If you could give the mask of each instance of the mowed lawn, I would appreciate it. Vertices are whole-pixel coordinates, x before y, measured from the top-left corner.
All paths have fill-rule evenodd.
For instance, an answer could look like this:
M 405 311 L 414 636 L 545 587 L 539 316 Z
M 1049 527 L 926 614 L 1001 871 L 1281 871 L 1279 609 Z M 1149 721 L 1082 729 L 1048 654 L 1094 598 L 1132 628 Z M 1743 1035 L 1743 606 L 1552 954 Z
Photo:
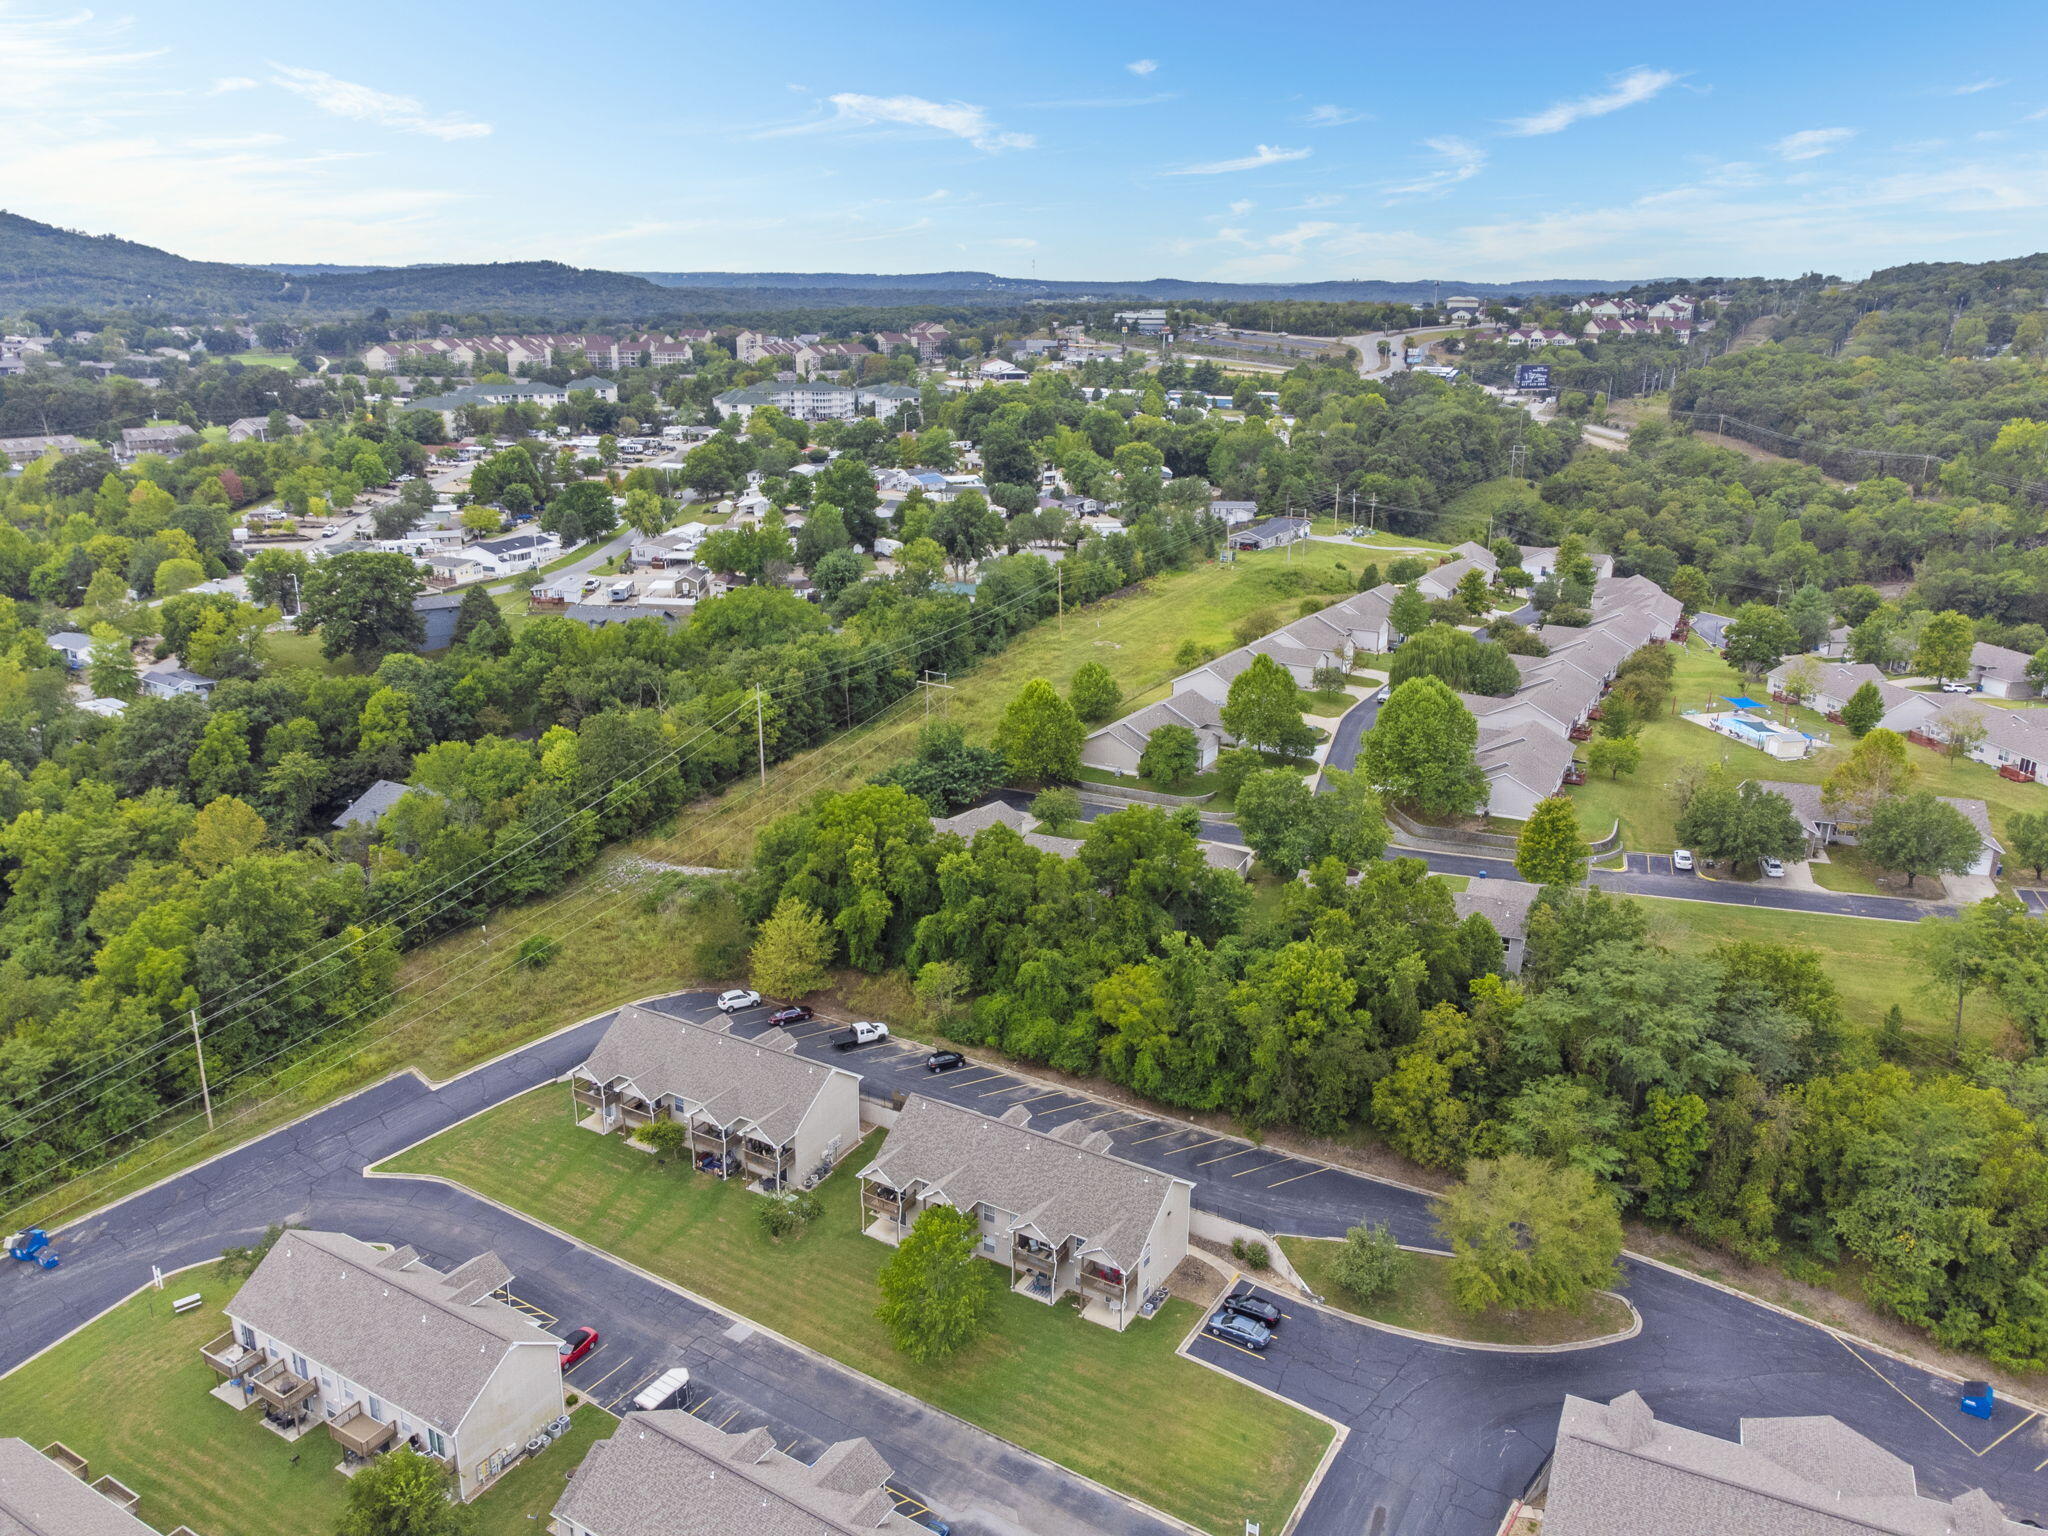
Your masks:
M 1603 835 L 1619 817 L 1628 849 L 1665 852 L 1676 846 L 1676 790 L 1681 764 L 1724 765 L 1747 778 L 1820 783 L 1847 754 L 1853 740 L 1847 729 L 1810 710 L 1770 705 L 1774 717 L 1791 719 L 1802 731 L 1832 737 L 1830 744 L 1805 761 L 1780 762 L 1680 717 L 1680 710 L 1725 706 L 1722 696 L 1743 696 L 1748 686 L 1742 676 L 1702 642 L 1693 639 L 1680 651 L 1672 700 L 1664 715 L 1641 730 L 1642 762 L 1637 772 L 1614 781 L 1601 776 L 1571 790 L 1582 826 L 1590 835 Z M 1945 796 L 1985 800 L 1996 833 L 2002 834 L 2008 816 L 2023 810 L 2048 810 L 2048 786 L 2012 782 L 1982 764 L 1911 745 L 1908 757 L 1917 770 L 1917 786 Z
M 901 700 L 872 721 L 769 769 L 765 784 L 751 777 L 681 810 L 670 832 L 643 838 L 638 851 L 683 864 L 733 866 L 749 858 L 759 828 L 819 791 L 854 788 L 890 764 L 912 755 L 928 707 L 935 719 L 942 711 L 977 744 L 989 744 L 1010 700 L 1033 678 L 1045 677 L 1064 693 L 1081 665 L 1098 660 L 1124 690 L 1123 714 L 1165 695 L 1180 645 L 1190 639 L 1219 653 L 1234 648 L 1233 627 L 1248 614 L 1268 615 L 1274 628 L 1295 618 L 1305 597 L 1348 595 L 1371 552 L 1304 540 L 1287 550 L 1242 554 L 1232 563 L 1213 562 L 1150 579 L 1129 593 L 1043 620 L 967 672 L 950 678 L 951 688 Z M 1307 591 L 1288 590 L 1306 577 Z
M 198 1351 L 228 1327 L 220 1308 L 238 1286 L 215 1264 L 169 1277 L 162 1291 L 144 1290 L 54 1349 L 0 1379 L 0 1433 L 22 1437 L 38 1449 L 58 1440 L 86 1458 L 93 1478 L 108 1473 L 141 1495 L 138 1518 L 161 1532 L 186 1524 L 204 1536 L 271 1536 L 284 1530 L 316 1536 L 333 1529 L 344 1507 L 348 1483 L 335 1469 L 342 1451 L 321 1428 L 290 1445 L 264 1427 L 260 1406 L 238 1412 L 208 1395 L 219 1380 Z M 576 1411 L 570 1436 L 514 1469 L 475 1503 L 477 1536 L 521 1536 L 537 1529 L 561 1494 L 565 1475 L 618 1421 L 587 1405 Z M 180 1317 L 170 1313 L 171 1300 L 197 1291 L 207 1304 Z M 35 1280 L 61 1284 L 61 1272 Z
M 762 1235 L 755 1213 L 759 1196 L 575 1127 L 565 1087 L 540 1088 L 382 1164 L 383 1171 L 438 1174 L 511 1205 L 947 1411 L 1204 1529 L 1235 1536 L 1248 1518 L 1278 1531 L 1331 1438 L 1330 1426 L 1174 1354 L 1197 1313 L 1181 1300 L 1119 1334 L 1083 1320 L 1072 1310 L 999 1293 L 992 1334 L 952 1361 L 922 1368 L 903 1359 L 874 1315 L 877 1274 L 892 1250 L 862 1234 L 856 1167 L 869 1162 L 878 1142 L 820 1186 L 826 1210 L 807 1232 L 776 1244 Z

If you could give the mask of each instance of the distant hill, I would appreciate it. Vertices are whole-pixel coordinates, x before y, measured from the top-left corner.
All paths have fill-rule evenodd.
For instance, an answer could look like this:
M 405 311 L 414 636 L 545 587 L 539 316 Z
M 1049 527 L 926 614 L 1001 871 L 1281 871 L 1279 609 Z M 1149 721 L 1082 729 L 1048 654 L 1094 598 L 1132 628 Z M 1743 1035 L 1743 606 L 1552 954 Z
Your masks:
M 1236 283 L 1167 278 L 1135 280 L 1046 280 L 1006 277 L 974 270 L 907 274 L 678 272 L 641 271 L 633 274 L 665 287 L 707 290 L 742 288 L 753 290 L 836 290 L 864 293 L 869 301 L 902 291 L 980 296 L 985 301 L 1100 298 L 1255 301 L 1268 300 L 1419 302 L 1456 295 L 1490 298 L 1525 295 L 1613 292 L 1630 285 L 1631 279 L 1538 279 L 1509 283 L 1484 283 L 1461 280 L 1342 280 L 1296 283 Z
M 1012 306 L 1035 299 L 1172 302 L 1282 300 L 1420 302 L 1462 293 L 1480 297 L 1613 291 L 1626 283 L 1594 279 L 1534 279 L 1518 283 L 1342 281 L 1306 283 L 1221 283 L 1169 278 L 1089 281 L 1039 280 L 972 271 L 901 274 L 680 272 L 632 273 L 580 268 L 553 261 L 393 266 L 337 263 L 242 264 L 195 261 L 137 242 L 60 228 L 0 211 L 0 310 L 52 304 L 333 315 L 379 308 L 624 323 L 837 308 L 951 308 Z

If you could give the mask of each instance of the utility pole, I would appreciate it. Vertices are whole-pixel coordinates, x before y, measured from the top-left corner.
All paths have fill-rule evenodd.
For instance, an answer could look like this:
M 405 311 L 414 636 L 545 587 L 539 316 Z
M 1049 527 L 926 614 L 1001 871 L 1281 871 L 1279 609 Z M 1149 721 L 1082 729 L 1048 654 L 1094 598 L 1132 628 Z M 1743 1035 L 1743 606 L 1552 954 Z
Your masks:
M 213 1131 L 215 1124 L 204 1060 L 203 1045 L 197 1013 L 195 1008 L 189 1011 L 203 1101 L 209 1132 Z
M 953 686 L 945 680 L 950 674 L 937 673 L 927 669 L 918 676 L 917 684 L 924 697 L 924 719 L 928 722 L 930 717 L 933 690 L 954 691 Z M 942 716 L 946 713 L 942 700 Z M 932 681 L 936 677 L 941 681 Z
M 764 694 L 758 684 L 756 690 L 757 722 L 757 756 L 760 784 L 765 789 L 765 739 Z
M 1369 518 L 1367 529 L 1369 534 L 1376 531 L 1376 520 L 1377 494 L 1373 493 L 1369 498 Z
M 1059 633 L 1064 638 L 1063 576 L 1063 564 L 1055 561 L 1056 587 L 1056 599 L 1058 615 Z

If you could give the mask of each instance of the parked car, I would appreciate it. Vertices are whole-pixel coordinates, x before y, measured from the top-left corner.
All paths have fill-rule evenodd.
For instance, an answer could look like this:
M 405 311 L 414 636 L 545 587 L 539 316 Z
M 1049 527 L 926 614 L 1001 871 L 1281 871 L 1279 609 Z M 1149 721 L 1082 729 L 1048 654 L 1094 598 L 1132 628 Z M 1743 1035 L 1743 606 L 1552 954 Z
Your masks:
M 1674 851 L 1672 855 L 1672 861 L 1673 869 L 1678 872 L 1693 872 L 1695 868 L 1695 862 L 1693 854 L 1688 850 L 1680 848 Z
M 1237 1346 L 1256 1351 L 1264 1351 L 1271 1341 L 1274 1332 L 1260 1321 L 1220 1308 L 1204 1325 L 1204 1334 Z
M 1761 862 L 1764 875 L 1769 878 L 1784 878 L 1784 864 L 1776 858 L 1766 858 Z
M 561 1368 L 566 1371 L 586 1357 L 595 1347 L 601 1337 L 597 1329 L 588 1326 L 575 1328 L 561 1340 L 559 1350 Z
M 814 1011 L 810 1006 L 798 1004 L 779 1009 L 769 1014 L 769 1024 L 778 1026 L 799 1023 L 813 1019 Z
M 1966 682 L 1955 680 L 1943 680 L 1938 684 L 1940 692 L 1956 694 L 1969 694 L 1975 691 L 1972 685 Z
M 889 1038 L 890 1031 L 887 1025 L 879 1022 L 856 1022 L 835 1035 L 832 1042 L 835 1048 L 843 1051 L 880 1042 Z
M 722 1012 L 730 1014 L 758 1007 L 762 1001 L 759 993 L 748 989 L 733 989 L 722 993 L 717 1000 L 716 1006 Z
M 1245 1293 L 1226 1296 L 1221 1303 L 1222 1308 L 1241 1317 L 1252 1319 L 1271 1329 L 1277 1329 L 1283 1315 L 1277 1304 L 1253 1294 Z
M 940 1050 L 932 1053 L 926 1058 L 925 1067 L 928 1073 L 940 1073 L 966 1066 L 966 1059 L 962 1053 L 954 1050 Z

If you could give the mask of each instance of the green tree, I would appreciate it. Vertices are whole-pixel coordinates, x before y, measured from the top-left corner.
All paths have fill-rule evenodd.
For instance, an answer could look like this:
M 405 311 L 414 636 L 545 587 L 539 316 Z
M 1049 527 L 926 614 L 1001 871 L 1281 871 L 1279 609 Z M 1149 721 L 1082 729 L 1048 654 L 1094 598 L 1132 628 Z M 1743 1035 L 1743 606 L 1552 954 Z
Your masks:
M 344 1509 L 336 1528 L 338 1536 L 466 1536 L 476 1528 L 472 1510 L 454 1499 L 450 1475 L 439 1461 L 402 1446 L 373 1460 L 348 1480 Z
M 1085 728 L 1071 705 L 1042 677 L 1030 680 L 1007 707 L 996 732 L 995 743 L 1017 778 L 1029 783 L 1071 782 L 1079 778 L 1079 754 Z
M 1076 672 L 1070 685 L 1069 698 L 1077 715 L 1088 724 L 1100 724 L 1113 716 L 1122 697 L 1121 691 L 1109 669 L 1100 662 L 1092 661 L 1083 664 Z
M 1459 1307 L 1476 1312 L 1493 1308 L 1571 1310 L 1583 1306 L 1594 1292 L 1615 1285 L 1623 1232 L 1614 1199 L 1584 1169 L 1562 1168 L 1526 1154 L 1512 1154 L 1470 1165 L 1465 1180 L 1434 1203 L 1438 1231 L 1452 1251 L 1451 1286 Z
M 1496 1133 L 1505 1149 L 1541 1158 L 1557 1166 L 1578 1168 L 1604 1180 L 1617 1174 L 1623 1162 L 1618 1137 L 1625 1119 L 1622 1105 L 1596 1083 L 1583 1077 L 1559 1074 L 1537 1079 L 1525 1085 L 1506 1106 Z
M 1284 879 L 1291 879 L 1311 860 L 1315 838 L 1314 795 L 1298 773 L 1281 767 L 1252 772 L 1239 789 L 1234 802 L 1238 825 L 1246 841 L 1270 871 Z
M 1071 788 L 1061 786 L 1044 789 L 1032 799 L 1031 813 L 1047 832 L 1054 835 L 1067 835 L 1081 822 L 1083 809 L 1079 794 Z
M 2048 868 L 2048 811 L 2028 811 L 2015 813 L 2008 818 L 2003 841 L 2017 864 L 2032 869 L 2037 880 L 2042 879 L 2044 868 Z
M 1138 763 L 1138 774 L 1165 790 L 1175 790 L 1193 781 L 1199 773 L 1199 742 L 1191 728 L 1170 722 L 1154 728 L 1148 735 Z
M 1858 846 L 1880 868 L 1906 874 L 1909 890 L 1920 875 L 1966 873 L 1982 851 L 1982 838 L 1974 824 L 1959 810 L 1929 791 L 1923 790 L 1879 802 L 1858 833 Z
M 1845 759 L 1822 781 L 1822 802 L 1838 823 L 1853 828 L 1865 823 L 1878 805 L 1907 792 L 1917 777 L 1904 738 L 1887 729 L 1873 729 L 1862 735 Z
M 182 558 L 171 558 L 157 564 L 152 582 L 155 596 L 162 597 L 185 591 L 200 584 L 205 578 L 204 568 L 198 561 Z
M 1371 1302 L 1396 1290 L 1407 1275 L 1411 1261 L 1388 1226 L 1371 1223 L 1350 1227 L 1339 1250 L 1330 1257 L 1328 1270 L 1331 1280 L 1359 1302 Z
M 974 1256 L 981 1237 L 979 1226 L 973 1215 L 943 1206 L 927 1207 L 883 1266 L 878 1280 L 882 1300 L 875 1314 L 889 1330 L 896 1348 L 917 1364 L 930 1364 L 956 1354 L 985 1334 L 995 1299 L 995 1270 Z
M 1485 574 L 1481 569 L 1475 567 L 1462 574 L 1455 588 L 1455 598 L 1466 611 L 1475 618 L 1482 618 L 1491 609 L 1491 594 L 1490 585 Z
M 1799 637 L 1792 624 L 1779 610 L 1763 603 L 1752 602 L 1742 605 L 1726 628 L 1723 653 L 1726 660 L 1752 678 L 1774 669 L 1784 657 L 1799 648 Z
M 1393 690 L 1362 743 L 1361 768 L 1367 779 L 1397 802 L 1409 804 L 1428 815 L 1445 816 L 1471 812 L 1486 803 L 1487 781 L 1476 759 L 1477 721 L 1444 682 L 1432 677 L 1407 680 Z
M 1605 773 L 1616 781 L 1622 773 L 1635 773 L 1641 764 L 1642 748 L 1640 737 L 1634 735 L 1610 736 L 1603 735 L 1588 744 L 1587 757 L 1589 770 L 1595 774 Z
M 275 608 L 289 618 L 297 613 L 311 563 L 305 554 L 297 550 L 264 549 L 252 556 L 244 568 L 250 600 L 258 606 Z
M 1232 680 L 1220 716 L 1224 729 L 1247 747 L 1276 755 L 1299 756 L 1309 751 L 1313 740 L 1303 721 L 1300 690 L 1285 667 L 1264 653 L 1253 656 L 1251 663 Z
M 462 644 L 481 627 L 500 627 L 503 622 L 499 609 L 484 585 L 470 586 L 465 592 L 458 607 L 451 643 Z
M 638 1127 L 633 1134 L 635 1140 L 650 1148 L 658 1165 L 667 1165 L 688 1160 L 692 1152 L 692 1141 L 688 1127 L 672 1119 L 664 1117 Z
M 1951 610 L 1931 614 L 1922 628 L 1912 663 L 1918 673 L 1944 681 L 1964 678 L 1969 673 L 1975 644 L 1975 632 L 1971 619 L 1965 614 Z
M 133 700 L 139 691 L 139 682 L 133 650 L 127 638 L 108 623 L 94 625 L 91 633 L 93 642 L 91 658 L 87 672 L 88 684 L 94 697 Z
M 323 654 L 332 660 L 347 656 L 364 665 L 392 650 L 418 645 L 424 638 L 424 622 L 412 601 L 424 589 L 425 581 L 410 558 L 396 553 L 352 552 L 333 555 L 314 566 L 304 581 L 304 607 L 293 622 L 300 633 L 320 631 Z
M 1431 624 L 1432 618 L 1428 602 L 1410 580 L 1395 596 L 1390 606 L 1389 625 L 1397 635 L 1407 637 L 1419 634 Z
M 1580 830 L 1572 800 L 1559 794 L 1540 801 L 1524 825 L 1516 843 L 1515 868 L 1523 879 L 1540 886 L 1575 885 L 1583 881 L 1590 850 Z
M 829 982 L 829 967 L 836 955 L 837 941 L 832 926 L 821 912 L 801 898 L 784 896 L 763 923 L 750 953 L 750 973 L 753 986 L 765 995 L 798 999 L 823 988 Z
M 1856 690 L 1843 707 L 1841 718 L 1854 738 L 1861 739 L 1874 729 L 1885 713 L 1882 695 L 1875 681 L 1866 680 Z
M 1681 843 L 1708 858 L 1738 865 L 1756 865 L 1766 858 L 1796 860 L 1805 853 L 1806 834 L 1786 797 L 1749 780 L 1737 784 L 1720 775 L 1695 790 L 1678 819 L 1676 831 Z

